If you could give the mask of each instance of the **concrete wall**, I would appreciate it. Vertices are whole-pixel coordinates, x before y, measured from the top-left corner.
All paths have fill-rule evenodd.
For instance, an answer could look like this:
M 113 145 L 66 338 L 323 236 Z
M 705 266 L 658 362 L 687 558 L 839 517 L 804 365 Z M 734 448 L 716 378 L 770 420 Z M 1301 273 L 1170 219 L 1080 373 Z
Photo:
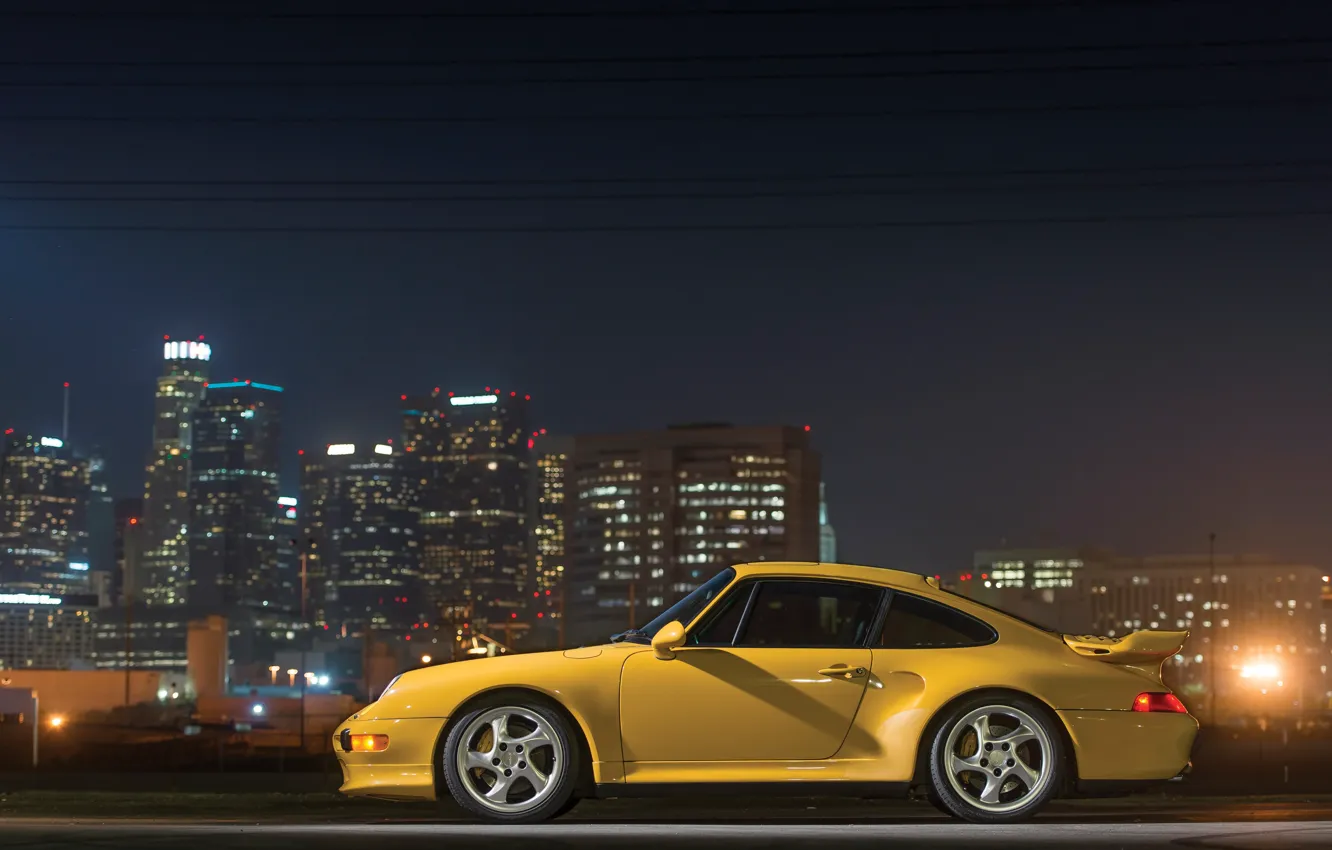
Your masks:
M 48 717 L 53 714 L 62 714 L 73 720 L 86 712 L 106 710 L 125 705 L 126 672 L 118 670 L 11 670 L 0 672 L 0 683 L 11 687 L 31 689 L 37 692 L 41 714 Z M 155 702 L 165 674 L 158 671 L 130 670 L 129 675 L 131 704 Z

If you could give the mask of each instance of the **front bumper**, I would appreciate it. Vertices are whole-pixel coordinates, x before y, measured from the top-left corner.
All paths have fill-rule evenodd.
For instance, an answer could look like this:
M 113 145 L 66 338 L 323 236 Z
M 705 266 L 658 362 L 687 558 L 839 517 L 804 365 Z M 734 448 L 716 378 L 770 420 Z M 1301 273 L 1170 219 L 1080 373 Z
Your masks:
M 1076 755 L 1078 779 L 1084 781 L 1165 782 L 1183 774 L 1189 766 L 1192 748 L 1198 731 L 1197 720 L 1186 713 L 1103 711 L 1059 711 L 1072 739 Z
M 437 741 L 447 718 L 347 720 L 333 732 L 333 749 L 342 770 L 343 782 L 339 790 L 349 796 L 369 796 L 392 799 L 413 800 L 436 800 L 433 760 Z M 389 747 L 381 752 L 345 752 L 342 745 L 343 730 L 356 734 L 380 734 L 389 736 Z

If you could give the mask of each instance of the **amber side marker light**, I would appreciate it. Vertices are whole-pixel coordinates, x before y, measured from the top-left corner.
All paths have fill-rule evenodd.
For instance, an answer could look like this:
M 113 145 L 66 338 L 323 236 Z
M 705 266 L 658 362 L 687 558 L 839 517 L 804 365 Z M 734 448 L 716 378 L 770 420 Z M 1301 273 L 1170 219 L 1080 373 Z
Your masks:
M 350 738 L 351 752 L 383 752 L 389 747 L 389 736 L 382 734 L 352 734 Z
M 1139 694 L 1135 699 L 1131 710 L 1137 712 L 1152 712 L 1187 713 L 1187 709 L 1184 705 L 1174 694 L 1168 693 L 1147 692 Z

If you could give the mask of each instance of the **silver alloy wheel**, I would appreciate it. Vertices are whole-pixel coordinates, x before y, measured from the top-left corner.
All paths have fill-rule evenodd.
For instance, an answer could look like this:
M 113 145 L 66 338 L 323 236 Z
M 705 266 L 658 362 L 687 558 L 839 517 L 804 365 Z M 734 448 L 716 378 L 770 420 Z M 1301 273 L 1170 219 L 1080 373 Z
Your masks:
M 465 789 L 476 802 L 493 811 L 510 814 L 526 812 L 540 804 L 557 786 L 566 761 L 560 739 L 541 715 L 520 706 L 505 706 L 486 711 L 475 717 L 464 731 L 456 751 L 456 769 Z
M 944 769 L 952 789 L 970 804 L 983 811 L 999 814 L 1020 809 L 1043 792 L 1053 777 L 1053 749 L 1049 734 L 1041 723 L 1020 709 L 996 704 L 971 711 L 955 723 L 948 736 L 944 753 Z

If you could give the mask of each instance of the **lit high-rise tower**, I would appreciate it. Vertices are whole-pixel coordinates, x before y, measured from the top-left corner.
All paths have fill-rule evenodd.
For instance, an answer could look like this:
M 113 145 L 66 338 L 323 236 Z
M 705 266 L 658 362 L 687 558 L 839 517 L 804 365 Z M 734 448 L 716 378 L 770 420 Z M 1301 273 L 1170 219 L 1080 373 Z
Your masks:
M 87 545 L 86 512 L 89 495 L 89 473 L 87 460 L 76 458 L 60 438 L 6 432 L 0 444 L 0 590 L 46 592 L 57 594 L 85 593 L 88 579 L 85 553 Z
M 242 609 L 290 612 L 299 605 L 292 575 L 283 575 L 278 539 L 279 459 L 282 387 L 247 380 L 209 384 L 194 415 L 189 490 L 191 513 L 188 530 L 190 549 L 189 604 L 198 611 L 231 615 Z
M 177 605 L 186 603 L 190 561 L 187 531 L 190 513 L 189 498 L 190 457 L 192 446 L 192 418 L 207 385 L 211 348 L 201 335 L 197 340 L 181 341 L 165 337 L 163 349 L 163 370 L 157 381 L 152 452 L 148 460 L 140 538 L 143 547 L 136 566 L 135 592 L 147 605 Z
M 418 487 L 424 548 L 422 579 L 447 620 L 472 623 L 474 628 L 501 627 L 501 638 L 514 628 L 525 629 L 528 625 L 520 620 L 531 591 L 528 570 L 528 506 L 531 450 L 527 419 L 530 399 L 526 394 L 487 387 L 482 392 L 470 394 L 433 392 L 422 396 L 403 396 L 404 450 L 410 459 L 405 467 Z

